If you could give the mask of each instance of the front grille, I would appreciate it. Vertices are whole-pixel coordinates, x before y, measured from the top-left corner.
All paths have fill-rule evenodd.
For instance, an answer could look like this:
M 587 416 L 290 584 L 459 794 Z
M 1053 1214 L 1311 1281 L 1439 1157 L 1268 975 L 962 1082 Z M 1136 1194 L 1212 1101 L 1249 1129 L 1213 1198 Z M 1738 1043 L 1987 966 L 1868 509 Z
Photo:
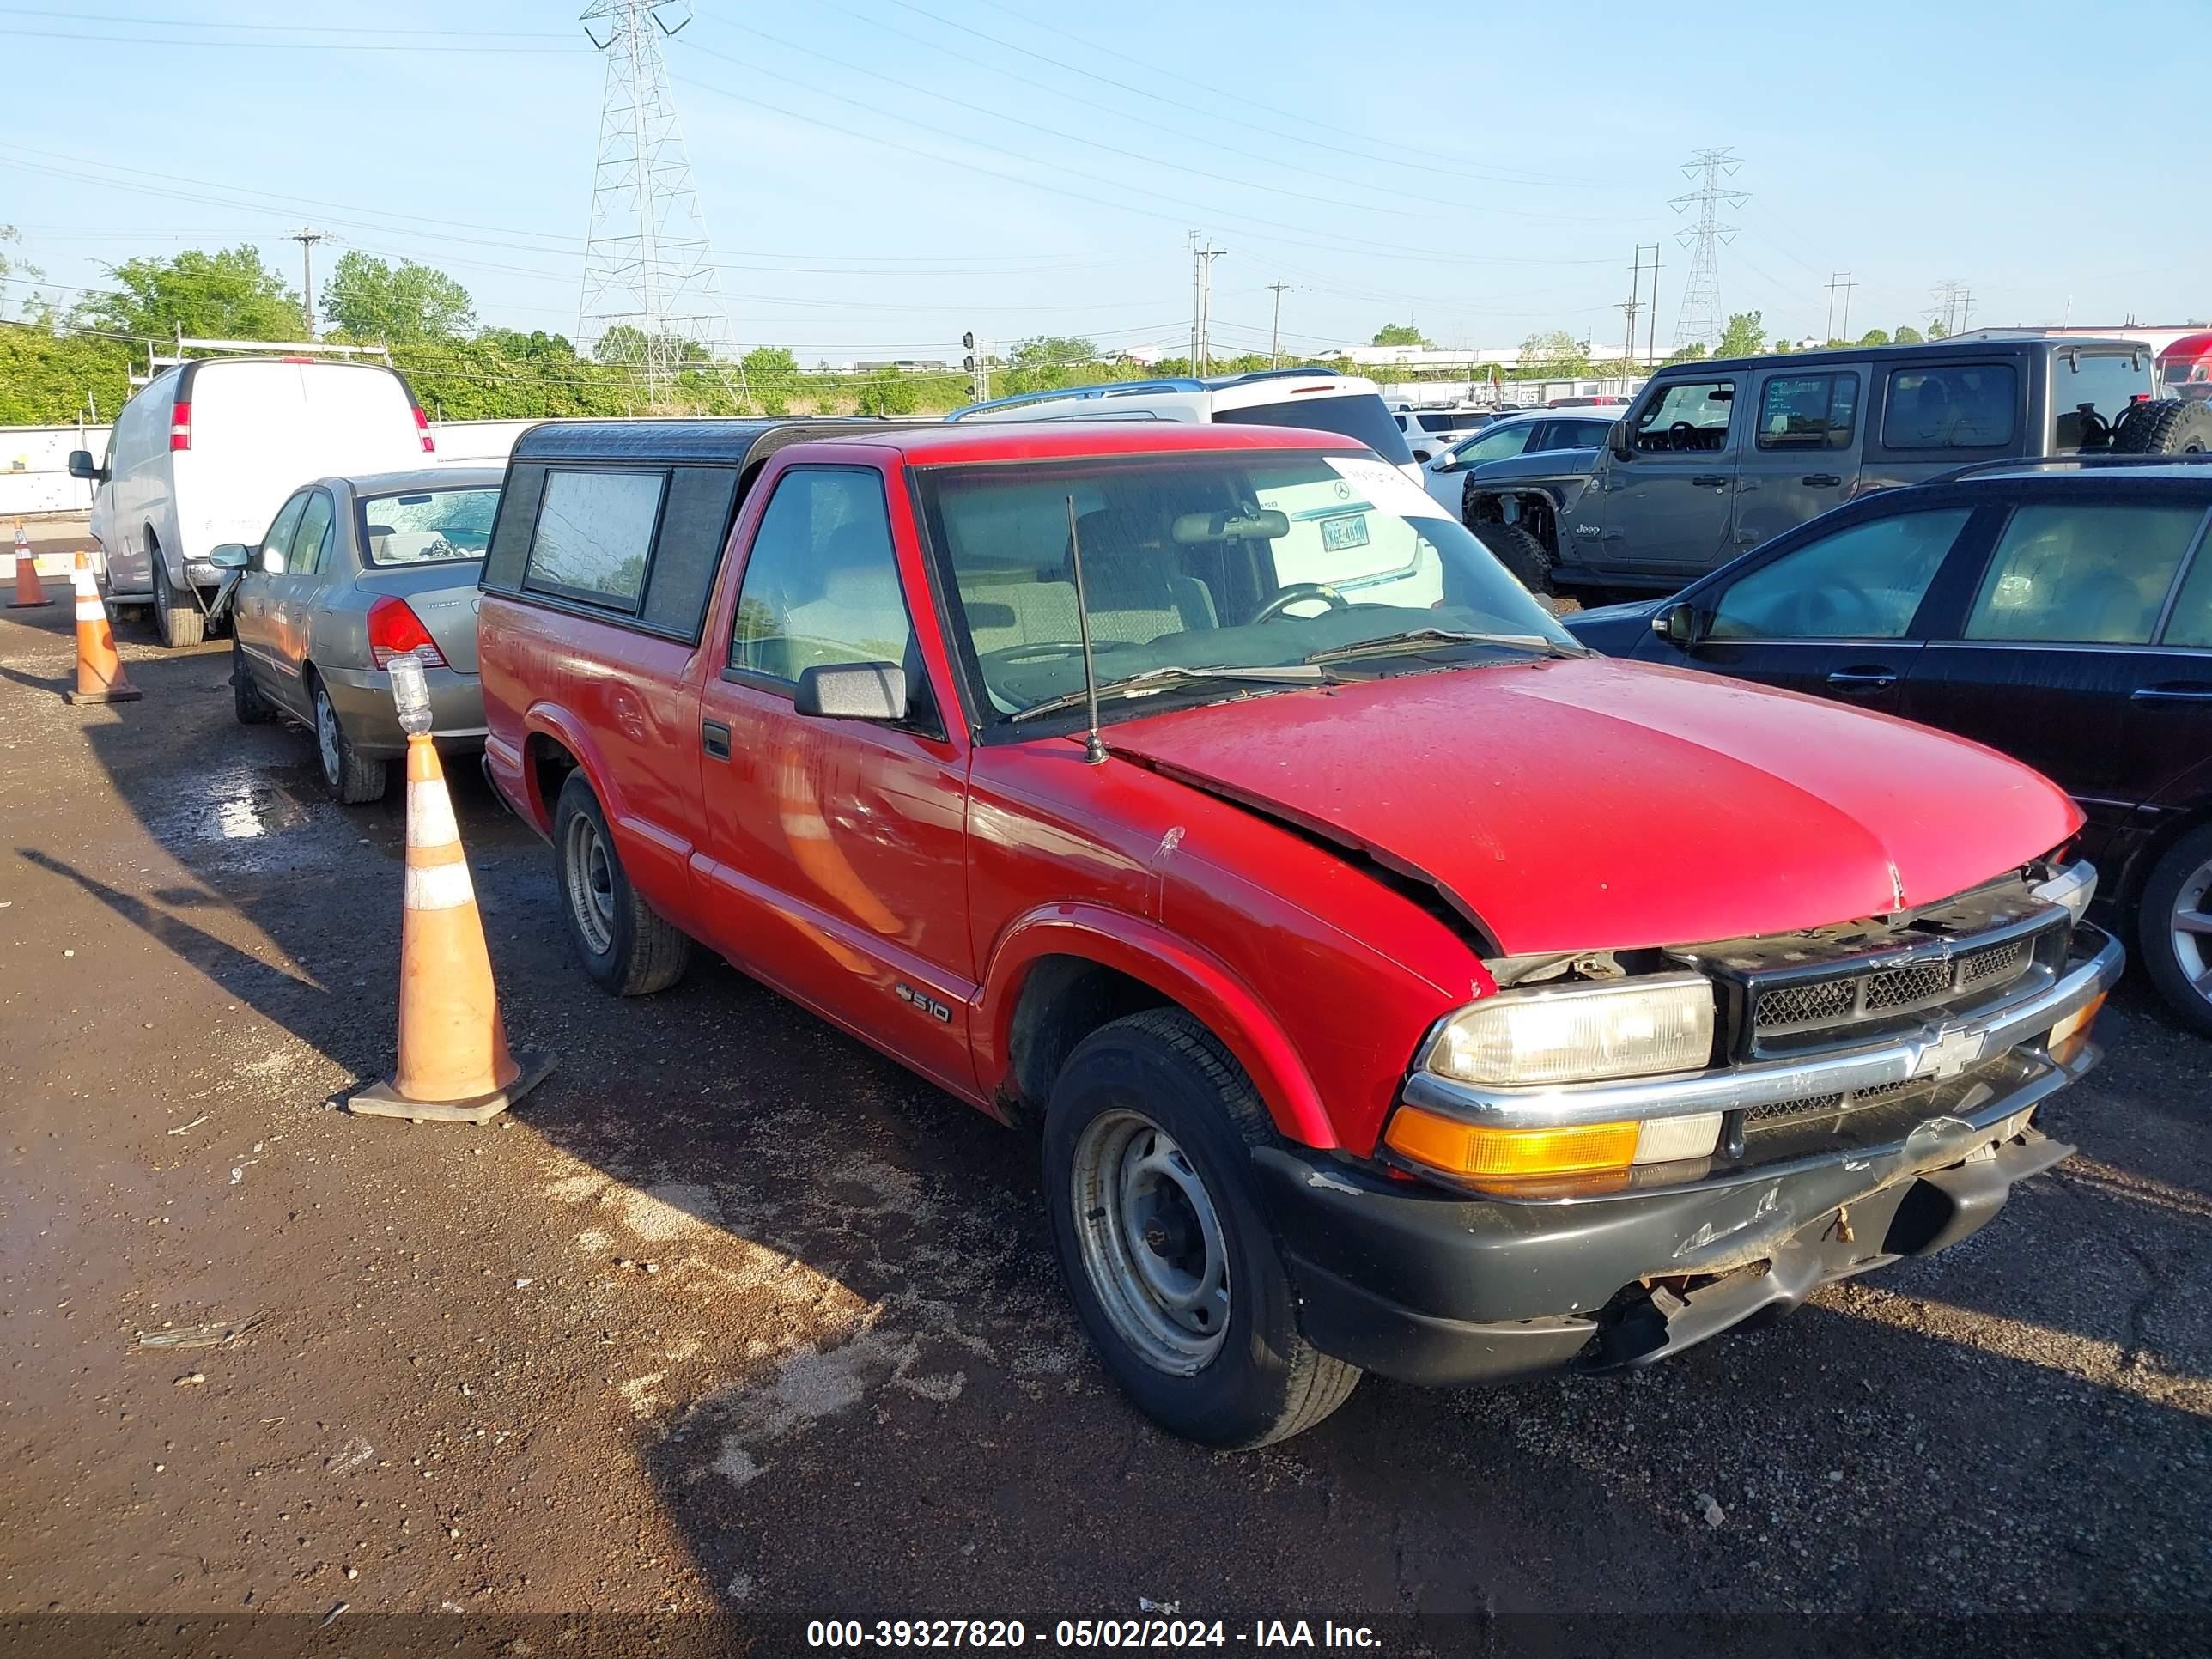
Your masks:
M 1668 952 L 1672 960 L 1711 975 L 1721 987 L 1728 1031 L 1724 1052 L 1742 1061 L 1784 1059 L 1858 1044 L 1984 1008 L 2027 988 L 2033 976 L 2056 973 L 2064 963 L 2070 929 L 2066 912 L 2035 898 L 2024 879 L 1984 889 L 1905 918 L 1877 919 L 1784 935 L 1770 935 Z
M 1914 1079 L 1874 1085 L 1846 1093 L 1832 1093 L 1796 1101 L 1774 1103 L 1746 1109 L 1745 1127 L 1747 1133 L 1792 1125 L 1808 1119 L 1837 1115 L 1881 1103 L 1914 1088 L 1930 1086 Z

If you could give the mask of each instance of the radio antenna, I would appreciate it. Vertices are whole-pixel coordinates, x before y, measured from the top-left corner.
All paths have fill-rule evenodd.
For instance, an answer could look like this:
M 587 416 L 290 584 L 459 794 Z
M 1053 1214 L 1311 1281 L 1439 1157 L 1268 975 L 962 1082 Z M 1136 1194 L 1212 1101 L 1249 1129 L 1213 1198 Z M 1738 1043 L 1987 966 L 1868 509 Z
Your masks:
M 1087 726 L 1085 749 L 1086 764 L 1103 763 L 1109 757 L 1098 730 L 1097 690 L 1083 563 L 1075 505 L 1072 493 L 1066 497 L 1071 563 L 1077 599 Z

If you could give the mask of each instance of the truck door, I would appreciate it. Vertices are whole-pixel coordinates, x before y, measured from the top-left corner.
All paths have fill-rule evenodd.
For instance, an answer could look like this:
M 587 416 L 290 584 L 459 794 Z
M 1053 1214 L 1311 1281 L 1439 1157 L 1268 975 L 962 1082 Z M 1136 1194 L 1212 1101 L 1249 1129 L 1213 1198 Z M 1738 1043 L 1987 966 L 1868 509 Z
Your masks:
M 1610 569 L 1680 585 L 1732 556 L 1738 429 L 1748 422 L 1733 420 L 1741 375 L 1717 374 L 1666 381 L 1650 389 L 1628 421 L 1629 453 L 1607 456 L 1601 544 L 1582 556 Z
M 1753 384 L 1754 415 L 1738 463 L 1734 538 L 1739 550 L 1752 548 L 1849 500 L 1858 477 L 1862 410 L 1866 406 L 1864 369 L 1852 366 L 1810 371 L 1776 368 L 1759 373 Z
M 737 574 L 734 605 L 725 596 L 704 645 L 720 665 L 707 668 L 700 702 L 705 856 L 696 866 L 702 904 L 724 953 L 854 1032 L 971 1098 L 978 1091 L 968 1033 L 976 978 L 966 921 L 966 744 L 949 680 L 926 665 L 915 619 L 928 626 L 928 590 L 903 491 L 894 499 L 876 467 L 807 463 L 777 476 Z M 807 667 L 854 663 L 896 664 L 904 675 L 910 707 L 904 720 L 884 723 L 799 715 L 793 706 L 796 680 Z

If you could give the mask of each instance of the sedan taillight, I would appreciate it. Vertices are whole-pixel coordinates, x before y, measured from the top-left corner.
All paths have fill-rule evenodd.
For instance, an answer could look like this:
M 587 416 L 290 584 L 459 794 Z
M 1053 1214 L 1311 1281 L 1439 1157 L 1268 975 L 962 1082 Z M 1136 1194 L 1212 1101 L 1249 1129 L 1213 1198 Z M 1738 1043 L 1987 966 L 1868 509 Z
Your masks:
M 449 665 L 428 629 L 404 599 L 384 595 L 373 601 L 367 615 L 367 632 L 373 661 L 378 669 L 388 668 L 392 657 L 411 651 L 416 653 L 425 667 L 446 667 Z

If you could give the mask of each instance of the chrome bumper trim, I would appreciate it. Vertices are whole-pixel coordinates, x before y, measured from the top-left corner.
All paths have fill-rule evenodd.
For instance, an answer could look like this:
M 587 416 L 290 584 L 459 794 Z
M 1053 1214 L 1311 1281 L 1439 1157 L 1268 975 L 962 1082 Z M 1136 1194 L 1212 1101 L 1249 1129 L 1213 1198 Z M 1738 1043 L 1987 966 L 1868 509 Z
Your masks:
M 2083 923 L 2074 929 L 2075 952 L 2057 980 L 2029 997 L 1968 1019 L 1943 1023 L 1864 1048 L 1816 1057 L 1716 1069 L 1697 1073 L 1537 1090 L 1480 1088 L 1423 1072 L 1413 1073 L 1402 1092 L 1407 1103 L 1490 1127 L 1535 1128 L 1730 1111 L 1951 1074 L 2044 1032 L 2117 984 L 2124 964 L 2121 945 L 2105 931 Z

